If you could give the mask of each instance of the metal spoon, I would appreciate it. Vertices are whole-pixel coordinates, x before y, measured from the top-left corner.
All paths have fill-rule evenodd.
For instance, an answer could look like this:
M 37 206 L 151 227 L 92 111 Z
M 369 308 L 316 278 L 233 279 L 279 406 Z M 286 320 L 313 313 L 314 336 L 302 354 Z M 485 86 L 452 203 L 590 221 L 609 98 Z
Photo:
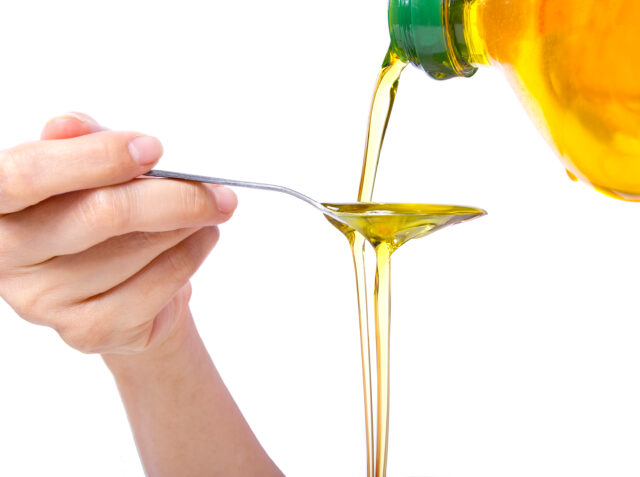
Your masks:
M 328 207 L 297 191 L 283 186 L 261 183 L 242 181 L 159 170 L 153 170 L 144 175 L 151 177 L 176 179 L 214 184 L 266 190 L 284 193 L 304 201 L 323 213 L 325 216 L 345 225 L 349 231 L 356 230 L 369 238 L 366 228 L 368 223 L 358 219 L 362 217 L 373 217 L 393 213 L 393 208 L 386 204 L 371 204 L 355 203 L 356 209 L 363 208 L 363 210 L 345 211 L 337 211 L 331 208 L 337 204 L 328 204 Z M 433 220 L 433 228 L 429 229 L 429 233 L 443 227 L 481 216 L 486 214 L 485 210 L 452 206 L 431 206 L 427 207 L 444 208 L 439 211 L 429 212 L 426 216 Z M 412 204 L 418 208 L 420 204 Z

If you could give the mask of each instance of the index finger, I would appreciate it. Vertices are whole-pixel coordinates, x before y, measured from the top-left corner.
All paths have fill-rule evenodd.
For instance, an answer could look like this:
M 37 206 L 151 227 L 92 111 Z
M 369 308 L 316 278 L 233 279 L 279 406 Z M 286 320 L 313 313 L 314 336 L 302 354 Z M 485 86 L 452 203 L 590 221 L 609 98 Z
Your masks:
M 23 144 L 0 152 L 0 214 L 4 214 L 19 211 L 53 196 L 64 193 L 126 182 L 149 171 L 162 155 L 162 145 L 156 138 L 133 132 L 120 132 L 105 131 L 70 139 L 38 141 Z

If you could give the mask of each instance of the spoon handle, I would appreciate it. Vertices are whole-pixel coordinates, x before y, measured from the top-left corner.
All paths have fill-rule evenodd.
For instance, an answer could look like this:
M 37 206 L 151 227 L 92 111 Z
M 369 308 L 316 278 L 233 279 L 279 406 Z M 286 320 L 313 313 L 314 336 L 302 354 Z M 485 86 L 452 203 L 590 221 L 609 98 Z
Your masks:
M 191 181 L 209 183 L 229 186 L 242 187 L 254 189 L 267 190 L 284 193 L 290 195 L 306 202 L 325 213 L 328 211 L 318 202 L 303 194 L 287 187 L 269 184 L 235 180 L 205 176 L 180 173 L 176 172 L 160 170 L 153 170 L 143 175 L 150 177 L 177 179 Z

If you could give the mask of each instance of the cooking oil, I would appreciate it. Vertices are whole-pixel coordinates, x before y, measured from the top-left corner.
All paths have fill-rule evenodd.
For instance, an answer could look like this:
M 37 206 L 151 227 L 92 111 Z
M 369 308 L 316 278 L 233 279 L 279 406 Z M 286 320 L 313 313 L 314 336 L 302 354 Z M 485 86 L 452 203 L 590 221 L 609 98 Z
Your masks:
M 640 201 L 640 41 L 640 3 L 636 0 L 472 0 L 390 0 L 389 21 L 392 43 L 391 50 L 401 58 L 418 66 L 437 79 L 472 76 L 478 66 L 495 65 L 502 69 L 539 129 L 558 153 L 571 177 L 590 184 L 596 189 L 612 197 Z

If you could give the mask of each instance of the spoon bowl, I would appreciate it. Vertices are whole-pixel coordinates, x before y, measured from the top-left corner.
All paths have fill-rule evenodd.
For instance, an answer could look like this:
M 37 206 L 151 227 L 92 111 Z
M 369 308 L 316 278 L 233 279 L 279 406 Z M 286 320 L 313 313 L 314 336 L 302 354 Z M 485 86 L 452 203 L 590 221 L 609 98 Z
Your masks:
M 352 229 L 360 233 L 375 247 L 383 242 L 390 244 L 392 251 L 398 248 L 409 240 L 423 237 L 443 228 L 486 215 L 486 211 L 476 208 L 460 206 L 427 204 L 367 203 L 349 203 L 337 204 L 323 203 L 324 207 L 331 211 L 331 215 L 325 214 L 328 220 L 342 232 L 346 234 Z

